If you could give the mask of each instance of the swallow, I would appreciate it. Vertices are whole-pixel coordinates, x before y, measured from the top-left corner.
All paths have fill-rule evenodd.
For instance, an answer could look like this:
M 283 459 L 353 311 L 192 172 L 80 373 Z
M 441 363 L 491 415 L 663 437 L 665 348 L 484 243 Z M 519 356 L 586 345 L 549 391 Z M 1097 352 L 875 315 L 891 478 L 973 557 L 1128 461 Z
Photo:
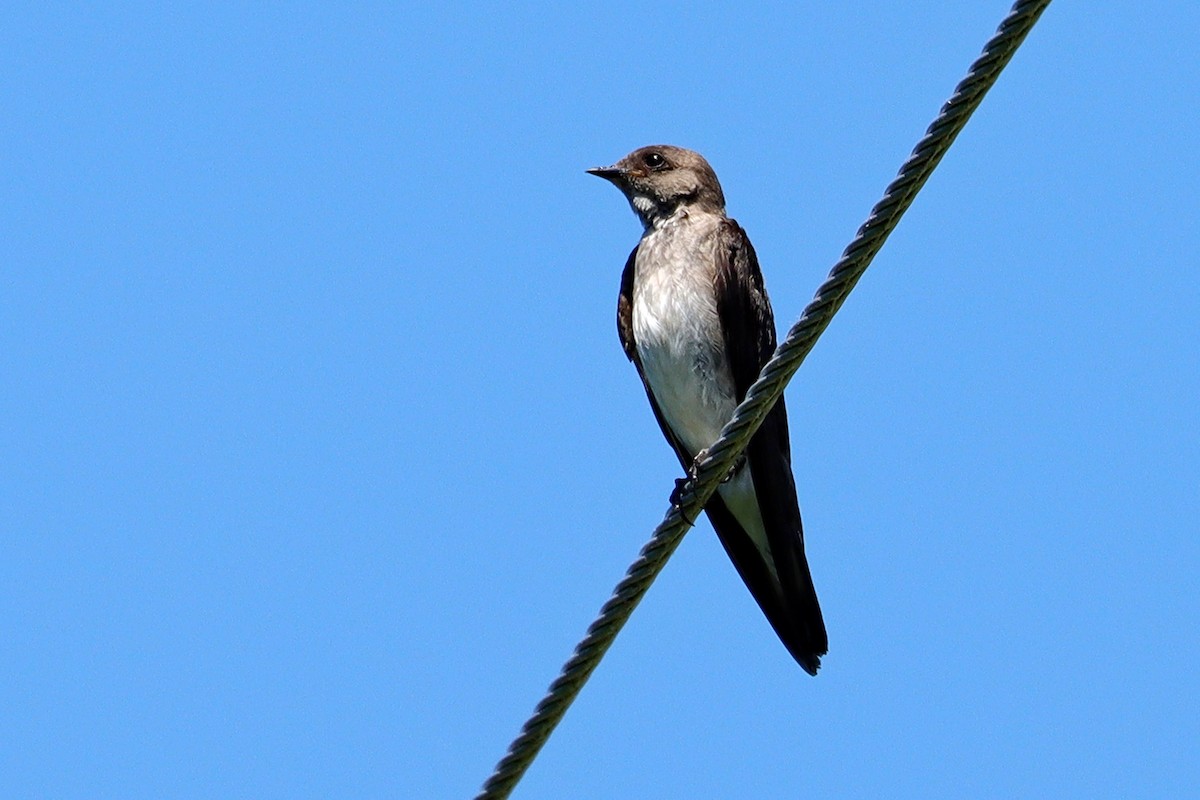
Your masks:
M 623 350 L 639 374 L 657 422 L 684 469 L 692 474 L 776 348 L 775 322 L 756 254 L 743 228 L 726 214 L 724 193 L 713 169 L 701 154 L 680 147 L 657 145 L 637 149 L 613 165 L 586 170 L 620 188 L 643 226 L 643 234 L 623 268 L 617 307 L 617 327 Z M 803 529 L 792 468 L 786 407 L 781 395 L 750 442 L 743 457 L 711 497 L 704 510 L 732 563 L 786 649 L 806 672 L 815 675 L 828 648 L 827 633 L 805 553 Z

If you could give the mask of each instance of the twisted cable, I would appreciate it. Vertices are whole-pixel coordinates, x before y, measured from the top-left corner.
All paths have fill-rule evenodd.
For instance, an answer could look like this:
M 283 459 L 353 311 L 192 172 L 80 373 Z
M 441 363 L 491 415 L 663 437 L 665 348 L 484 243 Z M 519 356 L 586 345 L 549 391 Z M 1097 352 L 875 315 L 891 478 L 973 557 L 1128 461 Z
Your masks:
M 614 591 L 557 677 L 475 800 L 500 800 L 507 798 L 563 716 L 631 614 L 778 398 L 940 161 L 1051 0 L 1018 0 L 941 110 L 816 293 L 762 371 L 690 480 Z

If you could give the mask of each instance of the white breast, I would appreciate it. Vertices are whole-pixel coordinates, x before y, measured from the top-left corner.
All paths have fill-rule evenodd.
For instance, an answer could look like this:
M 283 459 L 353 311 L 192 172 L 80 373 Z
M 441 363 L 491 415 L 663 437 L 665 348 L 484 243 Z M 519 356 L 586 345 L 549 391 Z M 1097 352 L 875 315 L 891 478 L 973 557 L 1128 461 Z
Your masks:
M 724 348 L 714 289 L 715 264 L 714 235 L 720 218 L 682 214 L 646 232 L 636 256 L 632 320 L 636 345 L 646 380 L 666 421 L 691 456 L 711 446 L 736 407 L 736 391 Z M 765 557 L 768 565 L 772 564 L 750 471 L 745 468 L 719 488 L 719 493 Z
M 713 285 L 714 270 L 713 236 L 718 218 L 680 216 L 648 231 L 639 248 L 635 270 L 633 317 L 634 336 L 645 376 L 667 421 L 692 456 L 713 443 L 735 407 L 735 393 L 721 335 Z

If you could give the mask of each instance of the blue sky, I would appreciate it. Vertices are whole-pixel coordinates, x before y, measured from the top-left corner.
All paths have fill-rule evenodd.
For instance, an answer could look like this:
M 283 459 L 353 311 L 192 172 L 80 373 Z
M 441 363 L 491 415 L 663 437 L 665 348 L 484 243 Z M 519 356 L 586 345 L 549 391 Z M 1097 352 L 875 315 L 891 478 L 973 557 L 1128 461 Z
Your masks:
M 1 32 L 0 189 L 0 795 L 6 798 L 463 797 L 475 793 L 663 512 L 678 469 L 615 338 L 614 307 L 619 272 L 640 228 L 618 192 L 582 172 L 654 141 L 691 146 L 707 155 L 760 256 L 780 329 L 791 324 L 1008 7 L 993 3 L 474 5 L 14 5 Z M 691 532 L 518 789 L 515 797 L 1167 797 L 1197 793 L 1200 530 L 1200 232 L 1195 4 L 1057 3 L 1050 8 L 788 389 L 796 477 L 832 648 L 818 679 L 804 675 L 781 648 L 704 522 Z

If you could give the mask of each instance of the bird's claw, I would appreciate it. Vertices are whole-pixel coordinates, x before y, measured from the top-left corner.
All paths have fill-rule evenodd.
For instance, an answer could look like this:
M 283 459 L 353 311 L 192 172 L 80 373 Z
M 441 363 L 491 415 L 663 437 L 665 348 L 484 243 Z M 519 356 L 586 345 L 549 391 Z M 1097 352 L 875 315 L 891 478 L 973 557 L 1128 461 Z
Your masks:
M 721 483 L 728 483 L 745 465 L 747 461 L 746 455 L 743 453 L 737 458 L 726 475 L 722 479 Z
M 697 454 L 688 469 L 686 478 L 676 478 L 675 486 L 670 496 L 670 502 L 675 506 L 680 506 L 683 493 L 688 486 L 696 480 L 699 469 L 710 457 L 708 450 L 704 449 Z M 721 480 L 722 484 L 729 482 L 746 464 L 746 457 L 743 452 L 736 460 L 728 472 Z
M 670 503 L 676 507 L 680 507 L 683 493 L 692 480 L 690 476 L 686 478 L 677 478 L 675 482 L 675 486 L 670 495 Z
M 745 453 L 740 454 L 721 481 L 722 484 L 728 483 L 745 465 L 747 460 Z M 694 479 L 701 465 L 711 457 L 708 448 L 702 450 L 697 454 L 689 471 L 690 477 Z

